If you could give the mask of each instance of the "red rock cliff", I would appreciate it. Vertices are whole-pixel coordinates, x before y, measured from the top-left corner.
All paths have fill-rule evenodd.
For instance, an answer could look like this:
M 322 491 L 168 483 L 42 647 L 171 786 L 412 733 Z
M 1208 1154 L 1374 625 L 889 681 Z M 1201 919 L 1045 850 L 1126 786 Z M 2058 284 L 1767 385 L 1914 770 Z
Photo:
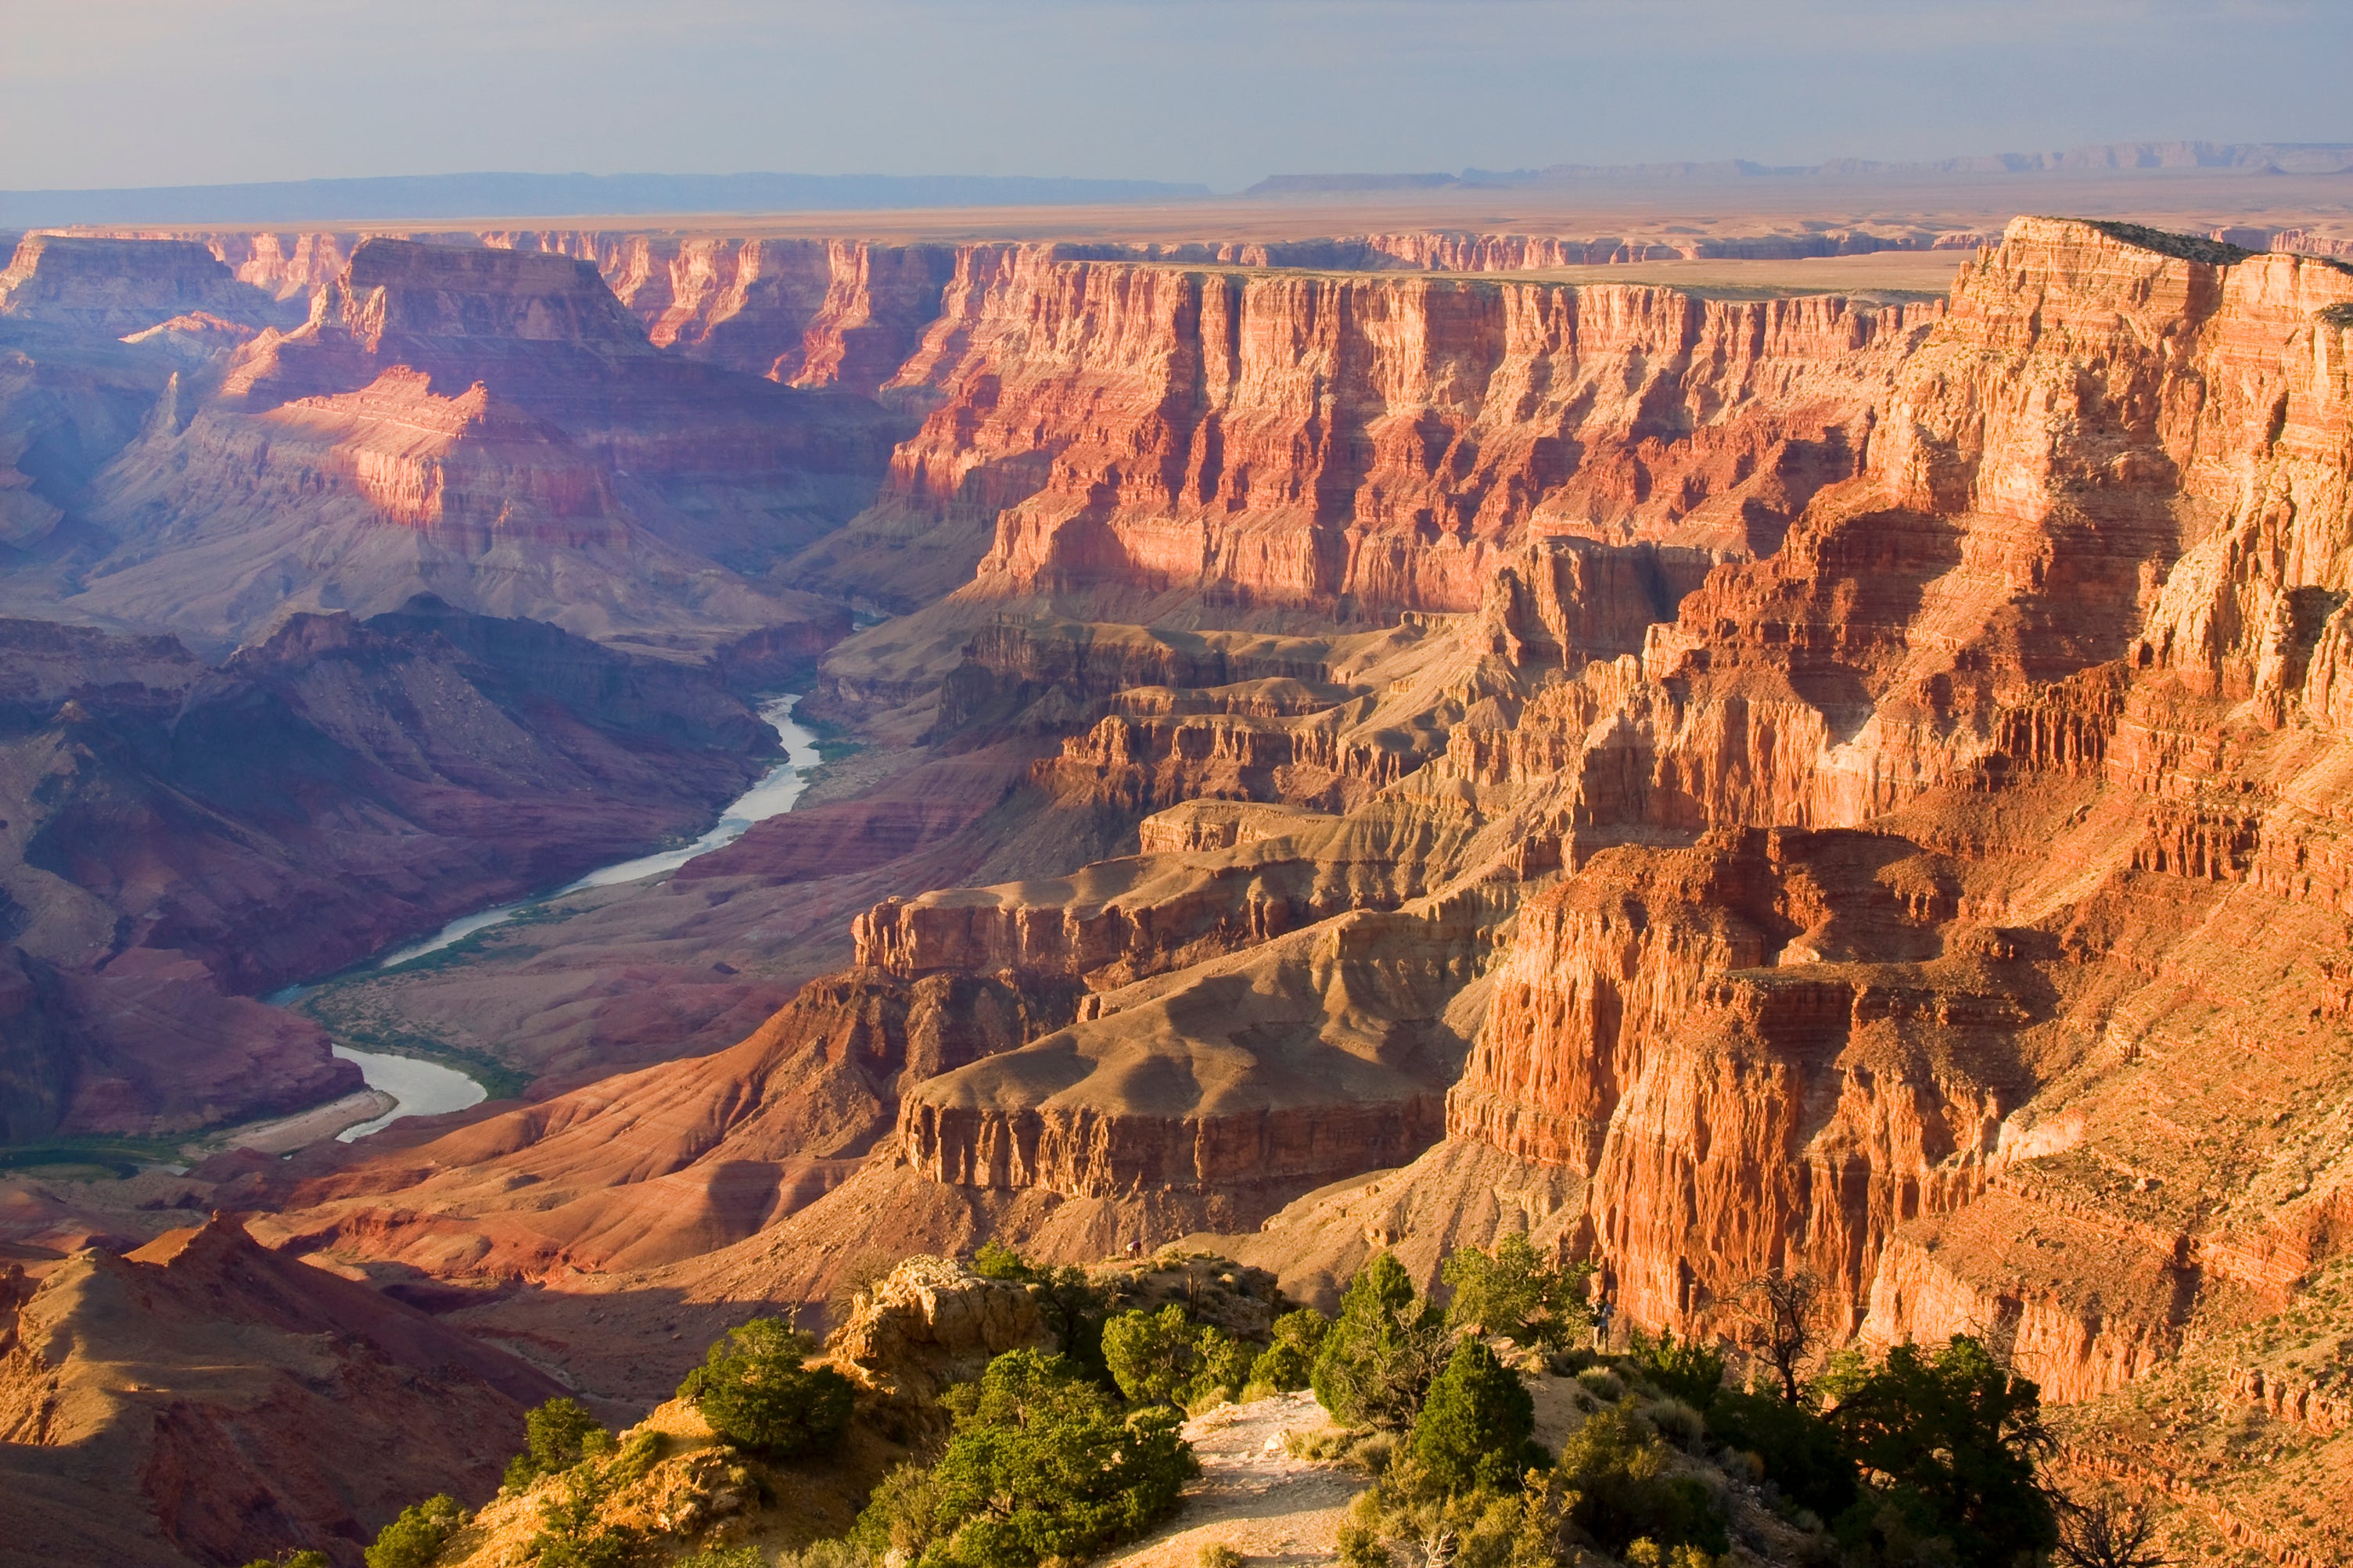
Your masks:
M 2214 1158 L 2257 1113 L 2179 1075 L 2187 1062 L 2272 1104 L 2348 1048 L 2334 1028 L 2295 1024 L 2296 1068 L 2250 1075 L 2227 1042 L 2314 999 L 2330 1018 L 2328 945 L 2343 936 L 2334 795 L 2348 498 L 2352 270 L 2123 227 L 2024 218 L 1957 280 L 1952 310 L 1904 366 L 1861 477 L 1818 497 L 1774 558 L 1719 566 L 1643 654 L 1541 694 L 1511 735 L 1462 735 L 1418 783 L 1549 802 L 1582 874 L 1528 910 L 1449 1117 L 1454 1135 L 1588 1173 L 1599 1249 L 1638 1317 L 1689 1321 L 1767 1267 L 1809 1267 L 1882 1339 L 2007 1325 L 2054 1394 L 2094 1394 L 2171 1352 L 2203 1278 L 2274 1300 L 2331 1247 L 2320 1192 L 2292 1184 L 2202 1211 L 2189 1194 L 2233 1190 Z M 1602 847 L 1663 833 L 1841 822 L 1867 826 L 1833 876 L 1815 851 Z M 2280 953 L 2274 992 L 2245 992 L 2246 942 Z M 2169 1076 L 2138 1067 L 2143 1047 L 2174 1061 Z M 2162 1098 L 2168 1134 L 2141 1109 Z
M 1862 308 L 1833 298 L 1724 304 L 1653 288 L 1282 275 L 1053 259 L 1020 250 L 960 270 L 949 311 L 904 374 L 944 385 L 946 399 L 895 458 L 878 512 L 968 527 L 994 517 L 994 542 L 980 567 L 979 591 L 1187 588 L 1253 604 L 1471 608 L 1500 555 L 1533 533 L 1660 540 L 1738 557 L 1768 551 L 1816 489 L 1860 469 L 1874 404 L 1935 310 Z

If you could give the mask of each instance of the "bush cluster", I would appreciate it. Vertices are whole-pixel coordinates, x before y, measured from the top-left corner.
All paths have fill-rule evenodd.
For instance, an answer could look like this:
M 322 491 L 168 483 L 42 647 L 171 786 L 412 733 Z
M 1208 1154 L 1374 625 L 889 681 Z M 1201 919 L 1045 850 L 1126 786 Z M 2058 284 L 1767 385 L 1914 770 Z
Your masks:
M 1082 1271 L 1039 1268 L 994 1244 L 974 1260 L 980 1273 L 1028 1288 L 1073 1352 L 1011 1352 L 940 1399 L 948 1436 L 931 1459 L 898 1467 L 874 1490 L 848 1536 L 788 1553 L 783 1568 L 1059 1568 L 1138 1536 L 1167 1515 L 1198 1465 L 1179 1429 L 1185 1410 L 1307 1384 L 1349 1434 L 1315 1436 L 1314 1454 L 1346 1454 L 1376 1477 L 1340 1531 L 1346 1568 L 1442 1563 L 1460 1568 L 1546 1568 L 1606 1552 L 1631 1568 L 1720 1568 L 1729 1546 L 1724 1479 L 1684 1456 L 1707 1456 L 1759 1481 L 1789 1518 L 1816 1531 L 1820 1561 L 1857 1568 L 2031 1564 L 2062 1544 L 2060 1514 L 2035 1469 L 2045 1438 L 2037 1388 L 1967 1336 L 1936 1347 L 1899 1346 L 1875 1365 L 1847 1353 L 1809 1384 L 1789 1374 L 1795 1354 L 1759 1358 L 1768 1374 L 1745 1389 L 1728 1383 L 1724 1353 L 1702 1342 L 1635 1333 L 1626 1353 L 1604 1357 L 1573 1347 L 1587 1331 L 1584 1269 L 1547 1263 L 1521 1237 L 1483 1252 L 1458 1251 L 1441 1271 L 1451 1294 L 1444 1310 L 1422 1294 L 1397 1258 L 1378 1253 L 1350 1281 L 1335 1321 L 1306 1309 L 1280 1314 L 1261 1345 L 1171 1304 L 1113 1314 Z M 730 1445 L 775 1460 L 794 1460 L 834 1444 L 848 1426 L 855 1397 L 848 1379 L 812 1362 L 817 1344 L 779 1320 L 745 1323 L 717 1342 L 679 1390 Z M 645 1430 L 620 1445 L 577 1401 L 557 1398 L 531 1412 L 508 1487 L 543 1486 L 532 1554 L 540 1568 L 625 1568 L 652 1543 L 610 1518 L 614 1498 L 659 1458 L 659 1437 Z M 1535 1443 L 1532 1396 L 1497 1346 L 1506 1342 L 1568 1363 L 1589 1414 L 1555 1457 Z M 404 1510 L 366 1552 L 368 1568 L 431 1568 L 470 1521 L 456 1500 L 441 1495 Z M 318 1568 L 313 1552 L 248 1568 Z M 739 1568 L 735 1556 L 712 1551 L 694 1568 Z M 2129 1536 L 2139 1524 L 2118 1515 L 2102 1536 Z
M 746 1321 L 710 1348 L 705 1363 L 690 1373 L 678 1390 L 679 1397 L 692 1402 L 714 1432 L 735 1446 L 772 1459 L 787 1459 L 812 1450 L 839 1435 L 849 1423 L 855 1391 L 847 1378 L 832 1368 L 806 1365 L 818 1348 L 814 1339 L 776 1318 Z
M 1084 1270 L 1075 1266 L 1032 1265 L 1003 1243 L 992 1240 L 984 1245 L 972 1259 L 973 1269 L 982 1277 L 1028 1286 L 1065 1359 L 1098 1375 L 1108 1376 L 1101 1341 L 1107 1315 L 1103 1294 L 1089 1280 Z
M 936 1465 L 902 1468 L 879 1487 L 852 1531 L 851 1542 L 872 1558 L 902 1561 L 922 1568 L 1031 1568 L 1050 1559 L 1076 1560 L 1143 1531 L 1168 1511 L 1198 1465 L 1178 1430 L 1180 1416 L 1162 1405 L 1126 1411 L 1079 1366 L 1059 1355 L 1019 1350 L 995 1358 L 978 1383 L 951 1389 L 944 1402 L 955 1416 L 954 1436 Z
M 546 1402 L 526 1415 L 525 1448 L 510 1461 L 503 1479 L 506 1489 L 523 1491 L 543 1476 L 562 1472 L 610 1448 L 611 1435 L 585 1406 L 571 1398 L 559 1397 Z
M 1419 1295 L 1401 1265 L 1387 1252 L 1376 1255 L 1356 1276 L 1344 1294 L 1340 1314 L 1324 1337 L 1311 1373 L 1311 1385 L 1324 1409 L 1345 1425 L 1399 1431 L 1409 1426 L 1447 1356 L 1451 1342 L 1440 1311 Z
M 1120 1393 L 1136 1404 L 1173 1405 L 1189 1410 L 1240 1399 L 1262 1352 L 1214 1325 L 1193 1323 L 1181 1307 L 1171 1302 L 1152 1314 L 1136 1309 L 1108 1319 L 1102 1331 L 1102 1355 Z
M 380 1531 L 375 1543 L 364 1552 L 365 1568 L 432 1568 L 453 1535 L 468 1522 L 470 1516 L 453 1497 L 439 1493 L 423 1502 L 410 1506 Z
M 1762 1478 L 1788 1515 L 1817 1529 L 1822 1559 L 1862 1568 L 2032 1564 L 2059 1542 L 2057 1512 L 2035 1469 L 2044 1439 L 2036 1384 L 2001 1366 L 1978 1341 L 1962 1336 L 1938 1347 L 1899 1346 L 1875 1365 L 1848 1355 L 1809 1386 L 1772 1374 L 1750 1389 L 1728 1384 L 1725 1354 L 1705 1343 L 1635 1334 L 1629 1352 L 1585 1368 L 1577 1382 L 1597 1406 L 1553 1459 L 1532 1443 L 1528 1394 L 1485 1342 L 1492 1335 L 1558 1351 L 1577 1337 L 1577 1276 L 1546 1268 L 1522 1243 L 1449 1262 L 1443 1276 L 1456 1289 L 1443 1325 L 1396 1260 L 1378 1256 L 1354 1279 L 1314 1363 L 1315 1385 L 1328 1410 L 1349 1425 L 1398 1435 L 1356 1446 L 1377 1477 L 1344 1527 L 1341 1553 L 1351 1568 L 1447 1561 L 1461 1568 L 1546 1568 L 1597 1548 L 1636 1568 L 1715 1568 L 1729 1548 L 1723 1477 L 1679 1458 L 1680 1447 Z
M 1448 1323 L 1459 1331 L 1507 1337 L 1520 1345 L 1557 1351 L 1590 1334 L 1593 1319 L 1586 1299 L 1591 1266 L 1582 1262 L 1567 1266 L 1546 1263 L 1524 1234 L 1514 1233 L 1500 1239 L 1491 1250 L 1463 1247 L 1448 1257 L 1440 1275 L 1452 1292 L 1447 1313 Z

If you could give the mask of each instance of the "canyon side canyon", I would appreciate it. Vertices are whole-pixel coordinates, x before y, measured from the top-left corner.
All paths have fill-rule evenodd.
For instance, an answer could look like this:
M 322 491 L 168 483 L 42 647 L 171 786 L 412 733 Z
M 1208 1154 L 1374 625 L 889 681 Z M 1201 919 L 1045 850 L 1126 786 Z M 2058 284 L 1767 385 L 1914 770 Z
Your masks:
M 527 1406 L 564 1390 L 633 1420 L 754 1311 L 823 1321 L 898 1259 L 1003 1242 L 1054 1264 L 1179 1244 L 1249 1265 L 1322 1307 L 1379 1250 L 1430 1285 L 1448 1252 L 1514 1234 L 1596 1268 L 1630 1322 L 1712 1337 L 1760 1275 L 1810 1275 L 1842 1345 L 1989 1336 L 2044 1390 L 2064 1465 L 2149 1498 L 2186 1562 L 2353 1562 L 2353 230 L 2024 216 L 1972 226 L 1826 212 L 1817 223 L 1536 234 L 1404 225 L 1308 237 L 964 239 L 600 229 L 67 231 L 24 236 L 0 279 L 0 1562 L 216 1565 L 303 1545 L 346 1566 L 406 1501 L 491 1493 Z M 690 841 L 783 757 L 760 703 L 784 692 L 818 742 L 794 806 L 652 878 L 574 886 L 593 868 Z M 338 1142 L 375 1109 L 343 1046 L 462 1068 L 491 1098 Z M 409 962 L 379 961 L 461 915 L 515 904 L 515 916 Z M 1890 257 L 1933 269 L 1828 289 L 1805 268 Z

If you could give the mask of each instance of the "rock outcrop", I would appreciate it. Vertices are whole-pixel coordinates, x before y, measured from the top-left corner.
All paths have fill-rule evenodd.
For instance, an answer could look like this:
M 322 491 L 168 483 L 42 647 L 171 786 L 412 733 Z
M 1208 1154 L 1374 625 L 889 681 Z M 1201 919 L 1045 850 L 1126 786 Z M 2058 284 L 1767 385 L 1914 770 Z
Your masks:
M 1442 1086 L 1455 1073 L 1463 1044 L 1445 1016 L 1449 990 L 1467 975 L 1458 934 L 1427 915 L 1362 911 L 1107 997 L 1090 1016 L 1034 1044 L 915 1085 L 902 1102 L 899 1156 L 929 1180 L 986 1188 L 1045 1190 L 1072 1197 L 1110 1197 L 1149 1191 L 1218 1199 L 1219 1229 L 1250 1225 L 1301 1190 L 1365 1170 L 1399 1163 L 1432 1142 L 1441 1128 Z
M 258 1247 L 236 1218 L 219 1215 L 199 1228 L 172 1232 L 126 1256 L 87 1250 L 57 1266 L 24 1300 L 9 1302 L 0 1366 L 0 1464 L 10 1502 L 0 1562 L 22 1565 L 91 1559 L 166 1568 L 237 1560 L 266 1547 L 321 1549 L 349 1559 L 406 1505 L 438 1490 L 485 1496 L 498 1484 L 497 1447 L 520 1445 L 525 1409 L 563 1391 L 537 1370 L 362 1285 Z
M 902 1263 L 858 1295 L 843 1322 L 828 1337 L 827 1349 L 832 1362 L 864 1390 L 913 1409 L 934 1403 L 946 1385 L 976 1379 L 994 1357 L 1018 1349 L 1058 1348 L 1036 1300 L 1019 1284 L 987 1279 L 953 1260 L 919 1257 Z

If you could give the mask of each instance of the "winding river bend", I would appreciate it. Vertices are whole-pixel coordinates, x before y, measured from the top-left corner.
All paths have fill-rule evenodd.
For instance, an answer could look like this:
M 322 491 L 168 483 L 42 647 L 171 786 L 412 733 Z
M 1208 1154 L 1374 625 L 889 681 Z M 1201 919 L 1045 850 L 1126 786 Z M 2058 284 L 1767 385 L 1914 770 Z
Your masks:
M 547 894 L 478 910 L 451 921 L 430 938 L 386 952 L 368 967 L 380 971 L 397 969 L 565 894 L 638 881 L 671 871 L 694 858 L 731 844 L 756 822 L 789 811 L 806 786 L 807 773 L 818 760 L 816 736 L 792 720 L 800 694 L 785 694 L 762 704 L 760 714 L 776 731 L 786 756 L 724 809 L 717 824 L 691 844 L 617 863 L 595 870 Z M 357 1063 L 369 1086 L 393 1097 L 396 1103 L 389 1112 L 343 1131 L 337 1136 L 345 1142 L 378 1131 L 404 1116 L 443 1113 L 474 1104 L 486 1097 L 483 1086 L 457 1069 L 422 1058 L 359 1050 L 338 1043 L 333 1055 Z M 297 999 L 307 988 L 296 985 L 268 998 L 281 1006 Z

